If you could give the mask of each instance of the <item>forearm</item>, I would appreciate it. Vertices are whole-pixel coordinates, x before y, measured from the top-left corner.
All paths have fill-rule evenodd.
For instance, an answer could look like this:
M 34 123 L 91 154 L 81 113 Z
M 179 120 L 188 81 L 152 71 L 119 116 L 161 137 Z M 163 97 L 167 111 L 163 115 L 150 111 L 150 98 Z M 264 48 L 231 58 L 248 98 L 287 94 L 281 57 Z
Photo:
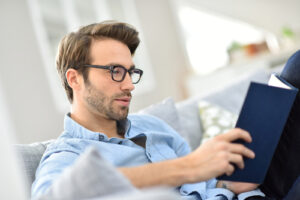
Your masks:
M 254 154 L 251 150 L 240 144 L 233 144 L 230 142 L 239 139 L 243 139 L 249 143 L 251 140 L 250 134 L 240 129 L 233 129 L 232 131 L 218 136 L 208 141 L 193 152 L 183 157 L 172 160 L 163 161 L 158 163 L 153 163 L 136 167 L 120 168 L 120 170 L 131 182 L 135 186 L 140 188 L 159 185 L 178 186 L 188 183 L 192 183 L 205 181 L 223 174 L 231 175 L 234 170 L 233 164 L 235 164 L 242 169 L 244 167 L 243 156 L 250 158 L 254 158 Z
M 185 158 L 177 158 L 179 159 L 169 160 L 165 161 L 156 163 L 151 163 L 144 165 L 135 167 L 119 168 L 119 169 L 131 182 L 135 186 L 139 188 L 155 186 L 160 185 L 175 186 L 173 187 L 179 186 L 185 183 L 190 182 L 190 177 L 188 169 L 187 162 L 183 162 Z

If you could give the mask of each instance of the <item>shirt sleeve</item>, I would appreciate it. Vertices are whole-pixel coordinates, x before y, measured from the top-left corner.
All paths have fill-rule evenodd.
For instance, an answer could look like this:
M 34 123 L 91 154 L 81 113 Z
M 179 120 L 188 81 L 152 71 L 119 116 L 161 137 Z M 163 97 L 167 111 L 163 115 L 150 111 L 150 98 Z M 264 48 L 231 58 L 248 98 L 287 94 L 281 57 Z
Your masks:
M 215 179 L 211 179 L 209 180 L 204 182 L 200 182 L 191 184 L 185 184 L 180 187 L 179 191 L 182 196 L 191 196 L 198 197 L 198 199 L 225 199 L 232 200 L 235 195 L 234 193 L 229 190 L 222 188 L 216 188 L 217 180 Z M 179 157 L 184 156 L 191 152 L 190 148 L 185 140 L 179 136 L 178 136 L 174 142 L 176 147 L 175 151 L 178 156 Z
M 47 155 L 43 157 L 39 166 L 36 172 L 36 178 L 32 186 L 32 198 L 34 198 L 43 194 L 49 189 L 53 182 L 55 180 L 61 175 L 64 169 L 65 169 L 74 163 L 74 161 L 78 158 L 78 154 L 74 152 L 68 151 L 60 151 L 58 152 L 52 153 Z
M 216 188 L 217 179 L 211 179 L 207 181 L 190 184 L 185 184 L 180 187 L 179 188 L 180 195 L 185 199 L 207 199 L 215 200 L 220 199 L 231 200 L 235 197 L 234 193 L 227 189 L 221 188 Z M 188 144 L 181 135 L 168 125 L 163 121 L 151 116 L 152 117 L 148 116 L 148 122 L 154 122 L 149 124 L 149 129 L 153 129 L 157 128 L 156 131 L 160 131 L 168 134 L 172 137 L 172 141 L 170 146 L 176 154 L 178 158 L 179 157 L 185 156 L 191 152 L 191 150 Z M 251 191 L 246 193 L 240 194 L 241 199 L 261 194 L 256 191 Z M 167 152 L 162 152 L 165 153 Z
M 185 184 L 180 187 L 179 191 L 182 196 L 187 196 L 195 194 L 200 198 L 197 199 L 223 199 L 232 200 L 235 195 L 234 193 L 229 190 L 222 188 L 215 188 L 217 181 L 216 179 L 211 179 L 205 182 L 202 182 L 190 184 Z
M 257 196 L 265 197 L 265 195 L 260 189 L 256 189 L 256 190 L 249 191 L 244 193 L 242 193 L 237 196 L 238 200 L 246 200 L 248 197 Z

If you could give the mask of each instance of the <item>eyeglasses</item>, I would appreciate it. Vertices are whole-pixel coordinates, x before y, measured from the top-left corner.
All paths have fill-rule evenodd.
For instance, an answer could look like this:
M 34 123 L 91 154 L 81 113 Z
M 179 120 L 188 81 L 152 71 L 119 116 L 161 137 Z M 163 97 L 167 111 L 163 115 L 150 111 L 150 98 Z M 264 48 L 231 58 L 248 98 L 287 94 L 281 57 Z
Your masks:
M 107 66 L 97 65 L 85 65 L 83 66 L 89 67 L 101 69 L 106 69 L 110 71 L 112 80 L 113 80 L 117 82 L 122 82 L 125 78 L 127 72 L 128 72 L 131 78 L 131 80 L 133 84 L 137 84 L 140 80 L 143 73 L 144 72 L 140 69 L 137 69 L 135 68 L 127 70 L 126 68 L 120 65 Z

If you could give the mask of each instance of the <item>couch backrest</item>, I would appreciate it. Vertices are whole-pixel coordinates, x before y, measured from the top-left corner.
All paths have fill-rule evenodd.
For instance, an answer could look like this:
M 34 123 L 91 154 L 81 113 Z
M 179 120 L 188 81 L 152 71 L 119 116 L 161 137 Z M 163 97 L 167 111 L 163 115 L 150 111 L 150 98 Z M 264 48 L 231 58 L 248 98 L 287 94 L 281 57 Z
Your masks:
M 17 152 L 20 156 L 21 162 L 23 162 L 24 171 L 28 180 L 29 184 L 31 185 L 35 179 L 35 173 L 40 161 L 43 154 L 47 147 L 53 140 L 49 140 L 49 141 L 33 143 L 31 144 L 16 144 L 15 147 Z

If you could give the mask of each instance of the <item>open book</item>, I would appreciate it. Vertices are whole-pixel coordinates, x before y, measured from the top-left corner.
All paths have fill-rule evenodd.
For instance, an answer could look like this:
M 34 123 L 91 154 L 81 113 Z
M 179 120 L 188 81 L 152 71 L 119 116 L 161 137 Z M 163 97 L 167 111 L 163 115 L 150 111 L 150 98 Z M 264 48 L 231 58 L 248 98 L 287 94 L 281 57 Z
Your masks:
M 236 127 L 246 130 L 251 134 L 252 140 L 251 144 L 243 141 L 234 141 L 243 144 L 254 151 L 256 156 L 254 159 L 250 159 L 244 158 L 245 166 L 242 170 L 236 167 L 234 173 L 230 176 L 223 175 L 217 178 L 223 180 L 258 183 L 262 183 L 264 180 L 277 145 L 284 128 L 290 112 L 293 106 L 298 90 L 290 84 L 277 75 L 273 74 L 270 79 L 268 85 L 259 83 L 251 82 L 238 119 L 236 125 Z

